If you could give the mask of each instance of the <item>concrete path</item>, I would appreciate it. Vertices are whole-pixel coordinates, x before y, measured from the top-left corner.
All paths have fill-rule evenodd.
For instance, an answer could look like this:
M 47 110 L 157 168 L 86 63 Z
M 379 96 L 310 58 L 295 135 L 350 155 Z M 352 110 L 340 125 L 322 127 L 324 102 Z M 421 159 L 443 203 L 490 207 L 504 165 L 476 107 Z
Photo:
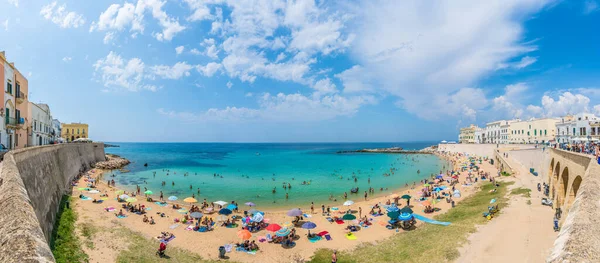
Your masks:
M 459 249 L 461 255 L 456 262 L 483 262 L 487 263 L 502 262 L 544 262 L 549 254 L 557 234 L 552 230 L 553 210 L 549 207 L 541 205 L 542 193 L 537 191 L 537 183 L 542 183 L 542 178 L 531 175 L 528 167 L 524 167 L 519 163 L 511 159 L 509 154 L 508 162 L 519 173 L 513 178 L 508 178 L 504 181 L 514 181 L 515 183 L 511 188 L 525 187 L 531 189 L 531 198 L 511 196 L 508 207 L 502 210 L 500 216 L 491 220 L 488 224 L 481 226 L 478 231 L 469 237 L 469 244 Z M 531 200 L 531 205 L 527 204 L 527 200 Z

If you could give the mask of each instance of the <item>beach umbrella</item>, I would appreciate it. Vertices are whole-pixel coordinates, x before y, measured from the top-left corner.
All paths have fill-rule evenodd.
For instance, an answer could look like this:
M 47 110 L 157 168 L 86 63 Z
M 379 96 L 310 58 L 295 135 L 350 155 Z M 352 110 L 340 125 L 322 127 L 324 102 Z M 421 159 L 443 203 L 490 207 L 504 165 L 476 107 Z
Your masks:
M 245 205 L 252 207 L 257 205 L 252 202 L 247 202 L 246 201 Z
M 239 230 L 237 234 L 239 238 L 243 240 L 247 240 L 251 238 L 252 236 L 252 234 L 247 230 Z
M 291 230 L 287 228 L 281 228 L 281 229 L 275 232 L 276 237 L 277 236 L 282 237 L 286 236 L 290 234 Z
M 294 226 L 291 222 L 286 222 L 280 225 L 284 228 L 290 228 Z
M 119 195 L 124 194 L 124 191 L 122 190 L 118 190 L 114 192 L 116 193 L 114 194 Z M 82 190 L 81 188 L 80 190 Z
M 220 215 L 216 217 L 217 221 L 225 221 L 227 220 L 227 216 L 223 215 Z
M 407 200 L 411 199 L 411 196 L 406 194 L 400 197 L 403 199 L 407 199 Z
M 433 190 L 433 191 L 438 192 L 442 190 L 443 190 L 443 189 L 439 187 L 435 187 Z
M 399 216 L 399 212 L 395 211 L 393 212 L 391 212 L 387 213 L 387 216 L 393 219 L 393 218 L 397 218 Z
M 431 202 L 427 200 L 426 200 L 421 203 L 421 204 L 425 206 L 431 206 Z
M 413 217 L 413 215 L 408 213 L 401 213 L 398 217 L 399 220 L 403 221 L 407 221 L 412 219 Z
M 213 210 L 213 207 L 208 207 L 204 209 L 206 213 L 207 212 L 209 213 L 213 212 L 214 208 Z
M 386 209 L 388 212 L 394 212 L 399 210 L 400 209 L 396 206 L 391 206 Z
M 131 197 L 129 198 L 128 198 L 124 201 L 129 202 L 135 202 L 138 200 L 135 198 Z
M 254 215 L 251 220 L 254 222 L 259 222 L 263 221 L 264 217 L 262 214 L 258 213 Z
M 303 213 L 302 212 L 300 209 L 294 208 L 296 209 L 292 209 L 287 212 L 287 215 L 290 216 L 302 216 Z
M 195 198 L 191 197 L 187 197 L 189 198 L 185 198 L 183 201 L 187 203 L 194 203 L 198 202 Z
M 436 175 L 436 179 L 442 179 L 443 177 L 441 174 L 437 176 Z
M 354 202 L 350 200 L 346 201 L 345 201 L 343 205 L 346 206 L 350 206 L 354 204 Z
M 198 212 L 194 212 L 190 214 L 191 217 L 196 218 L 200 218 L 204 215 L 202 213 Z
M 351 214 L 346 214 L 341 218 L 344 220 L 352 220 L 356 219 L 356 216 L 355 216 Z
M 228 204 L 226 208 L 230 210 L 234 210 L 238 207 L 234 204 Z
M 130 198 L 128 195 L 124 194 L 123 194 L 118 197 L 121 199 L 126 199 Z
M 413 211 L 410 207 L 406 206 L 399 210 L 399 213 L 405 213 L 412 214 L 413 212 Z
M 219 211 L 219 214 L 224 215 L 229 215 L 233 212 L 232 211 L 226 208 L 222 209 Z
M 170 196 L 169 195 L 168 200 L 173 201 L 177 200 L 178 198 L 175 196 Z
M 218 205 L 223 206 L 229 203 L 224 201 L 218 200 L 220 201 L 213 202 L 213 203 Z
M 276 224 L 270 224 L 266 227 L 266 231 L 267 230 L 271 232 L 275 232 L 283 228 L 280 225 Z
M 260 212 L 256 209 L 252 209 L 248 210 L 248 213 L 253 214 L 258 213 L 256 212 Z
M 148 190 L 143 193 L 147 195 L 151 195 L 154 193 L 150 190 Z
M 307 222 L 303 224 L 302 227 L 303 228 L 308 230 L 308 234 L 310 235 L 310 229 L 313 229 L 317 227 L 315 223 L 311 222 Z

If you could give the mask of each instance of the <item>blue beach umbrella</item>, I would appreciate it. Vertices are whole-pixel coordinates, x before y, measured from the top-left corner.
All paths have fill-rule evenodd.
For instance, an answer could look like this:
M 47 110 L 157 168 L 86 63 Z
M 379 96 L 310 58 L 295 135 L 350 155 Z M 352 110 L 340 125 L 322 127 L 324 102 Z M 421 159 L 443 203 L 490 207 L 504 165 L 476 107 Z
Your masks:
M 386 209 L 388 213 L 389 212 L 395 212 L 399 210 L 400 209 L 396 206 L 391 206 Z
M 174 201 L 179 199 L 175 196 L 171 196 L 167 198 L 169 199 L 167 200 Z
M 234 210 L 238 207 L 234 204 L 229 204 L 226 208 L 230 210 Z
M 401 213 L 398 217 L 399 220 L 404 221 L 408 221 L 413 219 L 413 215 L 408 213 Z
M 191 217 L 196 218 L 200 218 L 204 215 L 202 213 L 198 212 L 194 212 L 190 214 Z
M 264 220 L 264 216 L 262 214 L 258 213 L 256 214 L 250 219 L 254 222 L 262 222 Z
M 317 227 L 315 223 L 311 222 L 307 222 L 303 224 L 302 227 L 303 228 L 308 230 L 308 234 L 310 235 L 310 229 L 313 229 Z
M 219 211 L 219 214 L 224 215 L 228 215 L 232 214 L 232 211 L 226 208 L 222 209 Z
M 303 213 L 302 212 L 300 209 L 292 209 L 286 213 L 288 214 L 286 215 L 291 216 L 302 216 Z
M 282 237 L 286 236 L 290 234 L 291 230 L 290 230 L 287 228 L 283 228 L 281 229 L 277 231 L 276 231 L 275 235 L 281 237 Z

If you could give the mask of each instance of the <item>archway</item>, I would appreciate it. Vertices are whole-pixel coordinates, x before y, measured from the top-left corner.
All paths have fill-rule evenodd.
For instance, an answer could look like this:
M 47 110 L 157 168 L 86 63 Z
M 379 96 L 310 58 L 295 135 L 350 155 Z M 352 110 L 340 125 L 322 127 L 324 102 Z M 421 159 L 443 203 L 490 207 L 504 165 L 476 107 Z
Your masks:
M 550 177 L 553 177 L 552 180 L 553 181 L 551 185 L 552 193 L 552 198 L 554 198 L 556 197 L 557 187 L 559 177 L 560 169 L 561 169 L 560 162 L 557 162 L 557 163 L 553 170 L 553 175 Z
M 551 161 L 548 174 L 548 184 L 551 185 L 552 185 L 552 177 L 554 174 L 554 157 Z
M 573 203 L 574 202 L 576 197 L 582 181 L 582 177 L 580 176 L 576 176 L 576 177 L 573 181 L 571 188 L 571 193 L 570 191 L 567 207 L 570 207 Z
M 563 207 L 565 201 L 568 188 L 569 176 L 569 174 L 568 167 L 565 167 L 561 175 L 561 179 L 558 181 L 559 185 L 557 191 L 558 189 L 557 207 Z

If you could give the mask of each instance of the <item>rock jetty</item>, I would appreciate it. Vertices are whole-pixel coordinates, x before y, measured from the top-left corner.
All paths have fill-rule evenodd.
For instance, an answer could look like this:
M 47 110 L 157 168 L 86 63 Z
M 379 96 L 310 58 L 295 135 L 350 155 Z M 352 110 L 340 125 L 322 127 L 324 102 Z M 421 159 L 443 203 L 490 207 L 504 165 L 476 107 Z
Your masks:
M 99 169 L 111 170 L 120 169 L 129 164 L 130 164 L 130 161 L 126 159 L 116 155 L 106 155 L 107 160 L 105 161 L 96 163 L 95 167 Z
M 388 153 L 409 154 L 431 154 L 435 152 L 437 147 L 438 146 L 432 146 L 419 150 L 405 150 L 401 147 L 381 148 L 369 149 L 351 150 L 339 151 L 336 153 L 340 154 L 349 153 Z

